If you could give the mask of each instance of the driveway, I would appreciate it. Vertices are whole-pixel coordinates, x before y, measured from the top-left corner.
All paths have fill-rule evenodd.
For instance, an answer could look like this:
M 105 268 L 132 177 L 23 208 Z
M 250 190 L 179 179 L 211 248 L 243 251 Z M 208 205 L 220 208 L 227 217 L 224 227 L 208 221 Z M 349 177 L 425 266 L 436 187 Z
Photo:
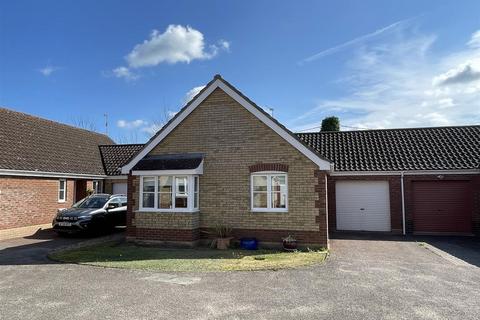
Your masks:
M 355 239 L 332 239 L 332 255 L 325 264 L 304 269 L 275 271 L 208 273 L 179 273 L 175 274 L 109 269 L 75 265 L 47 263 L 40 259 L 36 264 L 0 263 L 0 318 L 11 319 L 242 319 L 480 319 L 480 268 L 472 264 L 458 264 L 414 241 Z M 468 247 L 464 251 L 475 255 L 475 241 Z M 11 249 L 6 255 L 15 254 Z

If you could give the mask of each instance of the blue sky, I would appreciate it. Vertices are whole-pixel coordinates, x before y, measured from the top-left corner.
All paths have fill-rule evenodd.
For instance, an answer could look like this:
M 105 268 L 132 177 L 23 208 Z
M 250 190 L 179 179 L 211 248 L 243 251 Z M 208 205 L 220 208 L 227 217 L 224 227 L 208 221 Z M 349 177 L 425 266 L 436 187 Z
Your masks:
M 93 122 L 98 131 L 104 131 L 104 113 L 108 114 L 110 136 L 120 142 L 143 142 L 161 125 L 162 121 L 176 112 L 185 102 L 189 92 L 193 93 L 219 73 L 263 108 L 274 108 L 274 116 L 293 131 L 315 131 L 325 116 L 334 115 L 340 117 L 344 130 L 359 128 L 381 128 L 471 124 L 480 124 L 480 1 L 407 1 L 365 1 L 103 1 L 1 1 L 0 6 L 0 105 L 16 110 L 67 123 Z

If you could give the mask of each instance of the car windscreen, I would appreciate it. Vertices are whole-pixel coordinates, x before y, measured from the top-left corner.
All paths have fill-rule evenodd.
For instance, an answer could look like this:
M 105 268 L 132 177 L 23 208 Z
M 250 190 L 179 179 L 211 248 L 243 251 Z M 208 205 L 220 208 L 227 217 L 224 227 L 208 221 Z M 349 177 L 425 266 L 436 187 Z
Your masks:
M 87 198 L 82 202 L 75 207 L 79 208 L 101 208 L 105 205 L 108 200 L 108 198 L 100 197 L 90 197 L 92 198 Z

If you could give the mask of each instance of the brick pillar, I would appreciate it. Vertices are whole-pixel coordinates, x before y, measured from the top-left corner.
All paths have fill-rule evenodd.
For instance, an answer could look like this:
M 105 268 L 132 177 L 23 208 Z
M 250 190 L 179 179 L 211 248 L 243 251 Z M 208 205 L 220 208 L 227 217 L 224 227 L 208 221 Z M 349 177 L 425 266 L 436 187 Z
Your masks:
M 317 183 L 315 186 L 315 191 L 318 195 L 318 198 L 315 203 L 315 206 L 318 210 L 318 215 L 316 218 L 316 220 L 319 225 L 319 242 L 327 248 L 329 247 L 328 226 L 328 202 L 327 173 L 326 171 L 316 170 L 314 174 L 317 179 Z
M 135 217 L 134 208 L 135 207 L 134 190 L 137 186 L 135 186 L 134 179 L 130 172 L 128 176 L 127 185 L 127 216 L 126 214 L 127 225 L 126 236 L 131 239 L 136 237 Z

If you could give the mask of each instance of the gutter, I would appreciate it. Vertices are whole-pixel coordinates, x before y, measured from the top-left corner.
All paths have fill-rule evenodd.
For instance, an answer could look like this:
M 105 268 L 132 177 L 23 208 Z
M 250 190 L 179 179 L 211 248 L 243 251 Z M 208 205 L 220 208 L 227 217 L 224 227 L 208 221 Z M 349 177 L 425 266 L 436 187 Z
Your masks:
M 68 173 L 50 172 L 38 171 L 18 170 L 4 169 L 0 169 L 0 176 L 15 176 L 38 177 L 61 178 L 71 178 L 76 179 L 74 178 L 97 180 L 102 180 L 108 177 L 105 175 L 84 174 Z

